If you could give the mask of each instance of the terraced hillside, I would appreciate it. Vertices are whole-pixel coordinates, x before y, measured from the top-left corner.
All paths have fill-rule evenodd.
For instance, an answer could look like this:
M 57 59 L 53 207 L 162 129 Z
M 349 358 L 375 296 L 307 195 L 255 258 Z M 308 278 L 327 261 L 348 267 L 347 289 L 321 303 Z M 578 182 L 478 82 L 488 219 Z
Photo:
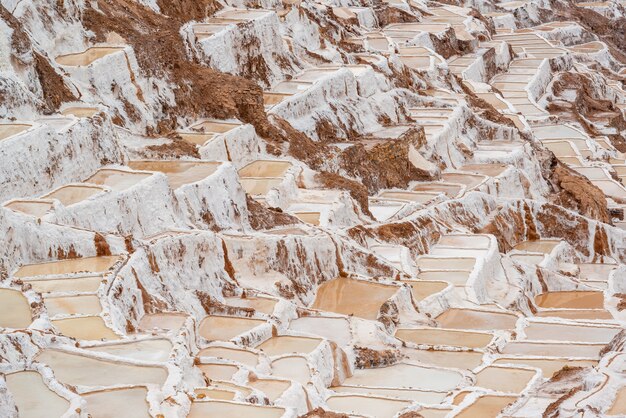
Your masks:
M 0 0 L 0 417 L 240 418 L 597 417 L 626 415 L 626 3 L 549 0 L 493 1 L 351 0 Z

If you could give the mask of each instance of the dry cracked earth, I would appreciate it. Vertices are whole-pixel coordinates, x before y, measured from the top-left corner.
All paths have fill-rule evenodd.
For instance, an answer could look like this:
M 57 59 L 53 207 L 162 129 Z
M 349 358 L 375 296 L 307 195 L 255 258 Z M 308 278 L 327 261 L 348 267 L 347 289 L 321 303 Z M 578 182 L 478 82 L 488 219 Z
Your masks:
M 578 2 L 559 0 L 441 0 L 0 0 L 0 417 L 235 418 L 599 417 L 626 416 L 626 1 Z

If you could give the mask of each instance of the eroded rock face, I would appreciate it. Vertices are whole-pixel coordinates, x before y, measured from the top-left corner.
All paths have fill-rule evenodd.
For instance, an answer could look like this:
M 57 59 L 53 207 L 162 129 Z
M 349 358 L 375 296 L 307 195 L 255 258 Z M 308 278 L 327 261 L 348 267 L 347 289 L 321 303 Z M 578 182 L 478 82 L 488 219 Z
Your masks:
M 626 299 L 626 160 L 624 7 L 617 3 L 569 3 L 559 0 L 511 2 L 379 2 L 95 0 L 90 2 L 5 1 L 0 9 L 0 416 L 128 416 L 185 417 L 228 416 L 296 418 L 476 416 L 616 416 L 626 414 L 623 370 Z

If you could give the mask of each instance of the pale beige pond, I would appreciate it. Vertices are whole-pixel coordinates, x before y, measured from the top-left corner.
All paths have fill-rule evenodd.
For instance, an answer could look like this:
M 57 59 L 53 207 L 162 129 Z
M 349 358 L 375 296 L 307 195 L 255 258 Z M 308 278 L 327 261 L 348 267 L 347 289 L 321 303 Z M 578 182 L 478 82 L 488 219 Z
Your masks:
M 427 193 L 405 192 L 399 192 L 387 191 L 379 194 L 379 197 L 386 199 L 400 200 L 403 201 L 420 203 L 424 204 L 429 202 L 433 200 L 438 195 L 435 193 Z
M 65 206 L 69 206 L 88 199 L 91 197 L 104 192 L 104 188 L 95 186 L 77 185 L 67 185 L 69 186 L 64 186 L 42 197 L 49 199 L 57 199 Z
M 272 375 L 288 379 L 293 380 L 305 386 L 310 379 L 310 370 L 306 358 L 298 356 L 288 356 L 272 361 Z
M 318 226 L 320 225 L 320 221 L 321 213 L 312 211 L 313 212 L 297 211 L 292 214 L 302 221 L 308 224 Z
M 481 311 L 469 309 L 452 308 L 439 315 L 436 319 L 440 326 L 444 328 L 465 329 L 488 330 L 496 329 L 501 330 L 514 329 L 518 318 L 513 314 L 501 312 L 497 312 Z
M 3 206 L 14 211 L 37 217 L 42 217 L 51 209 L 53 205 L 52 201 L 40 200 L 36 200 L 15 200 L 8 203 Z
M 442 402 L 448 394 L 444 392 L 427 391 L 407 389 L 391 389 L 357 386 L 341 385 L 343 386 L 330 387 L 334 392 L 342 394 L 354 394 L 392 398 L 414 401 L 425 404 L 438 404 Z
M 271 402 L 273 402 L 277 399 L 290 387 L 292 383 L 288 380 L 270 379 L 258 379 L 252 380 L 247 385 L 262 392 L 266 395 Z
M 68 54 L 59 56 L 56 58 L 56 62 L 61 65 L 68 66 L 86 66 L 101 58 L 119 51 L 123 51 L 123 48 L 119 47 L 92 47 L 80 53 Z
M 178 135 L 184 140 L 191 143 L 199 146 L 203 145 L 215 137 L 215 133 L 209 133 L 187 132 L 177 132 Z
M 442 257 L 418 256 L 417 263 L 418 267 L 423 270 L 459 270 L 471 272 L 473 270 L 476 263 L 476 259 L 471 257 Z
M 614 327 L 574 325 L 553 323 L 531 322 L 524 330 L 527 340 L 534 340 L 559 341 L 569 341 L 593 343 L 608 343 L 620 330 L 620 328 Z
M 176 312 L 165 312 L 161 313 L 144 314 L 139 323 L 139 328 L 147 331 L 155 329 L 168 330 L 166 331 L 172 330 L 176 331 L 181 328 L 188 317 L 187 314 Z
M 602 309 L 553 309 L 551 310 L 542 310 L 536 313 L 535 316 L 541 318 L 548 318 L 546 317 L 559 318 L 573 320 L 612 320 L 613 318 L 610 312 Z
M 449 183 L 434 182 L 430 183 L 420 183 L 413 187 L 412 190 L 418 192 L 432 192 L 445 194 L 448 197 L 453 198 L 457 196 L 461 191 L 462 187 L 463 186 Z
M 523 391 L 531 380 L 536 375 L 535 371 L 520 368 L 506 367 L 499 367 L 489 366 L 476 373 L 476 386 L 497 391 L 511 393 L 519 393 Z
M 200 357 L 214 357 L 238 362 L 253 368 L 258 364 L 258 355 L 247 350 L 214 346 L 216 347 L 208 347 L 200 350 L 197 356 Z
M 520 253 L 518 254 L 514 254 L 508 255 L 511 259 L 519 263 L 529 264 L 534 265 L 540 264 L 545 258 L 545 254 L 526 254 Z
M 172 345 L 169 340 L 162 338 L 160 339 L 154 339 L 131 342 L 119 343 L 100 345 L 94 347 L 84 348 L 88 351 L 105 353 L 131 360 L 137 360 L 155 362 L 163 362 L 167 361 L 172 350 Z
M 509 405 L 513 403 L 517 400 L 517 397 L 505 396 L 484 395 L 479 397 L 476 401 L 461 411 L 454 417 L 473 418 L 481 418 L 494 417 L 498 416 L 501 411 Z
M 554 373 L 566 366 L 571 367 L 591 367 L 597 365 L 597 361 L 591 360 L 582 360 L 556 359 L 534 359 L 515 357 L 506 357 L 502 358 L 499 358 L 492 363 L 498 365 L 510 364 L 524 366 L 535 367 L 541 369 L 544 378 L 551 378 Z M 565 354 L 569 356 L 566 352 Z
M 19 291 L 12 289 L 0 289 L 0 327 L 5 328 L 16 328 L 14 329 L 26 328 L 32 323 L 32 316 L 30 306 L 25 296 Z
M 106 325 L 100 316 L 86 316 L 84 317 L 75 317 L 56 320 L 52 320 L 51 322 L 56 329 L 63 335 L 80 340 L 117 340 L 121 338 L 110 329 Z
M 205 388 L 198 388 L 194 389 L 194 393 L 195 393 L 198 399 L 207 399 L 220 400 L 227 400 L 231 401 L 235 399 L 236 392 L 228 390 L 218 389 L 211 387 Z
M 463 271 L 461 270 L 457 271 L 451 270 L 449 271 L 423 271 L 418 274 L 418 278 L 424 280 L 445 281 L 450 283 L 456 286 L 465 286 L 466 283 L 469 277 L 470 271 Z
M 103 310 L 97 295 L 79 295 L 77 296 L 45 297 L 44 299 L 44 303 L 49 316 L 53 317 L 57 315 L 73 315 L 77 314 L 92 315 L 97 315 Z
M 438 368 L 421 366 L 403 363 L 399 363 L 390 366 L 371 369 L 356 369 L 351 377 L 347 378 L 343 383 L 344 385 L 389 388 L 403 388 L 408 389 L 415 388 L 434 391 L 445 391 L 450 390 L 458 386 L 462 379 L 462 375 L 456 371 Z
M 321 337 L 326 338 L 335 342 L 340 346 L 344 346 L 349 344 L 351 340 L 351 333 L 350 326 L 347 320 L 342 318 L 306 316 L 290 321 L 289 329 L 295 331 L 318 335 Z
M 459 347 L 474 348 L 483 348 L 489 344 L 493 338 L 493 335 L 489 333 L 452 330 L 436 328 L 420 328 L 416 329 L 400 328 L 396 331 L 395 336 L 403 341 L 410 342 L 417 344 L 438 345 L 443 345 Z
M 45 349 L 35 357 L 36 361 L 49 365 L 54 372 L 56 378 L 62 383 L 72 385 L 95 386 L 134 385 L 142 385 L 151 384 L 162 386 L 168 375 L 167 370 L 163 367 L 131 365 L 93 358 L 78 354 L 51 349 Z
M 606 413 L 608 415 L 615 416 L 619 415 L 621 416 L 626 415 L 626 387 L 621 387 L 618 391 L 614 400 L 611 406 Z
M 95 115 L 99 110 L 95 107 L 84 107 L 79 106 L 75 107 L 69 107 L 60 112 L 65 116 L 71 115 L 80 118 L 89 118 Z
M 189 128 L 196 131 L 204 132 L 215 133 L 225 133 L 237 127 L 242 126 L 241 123 L 235 122 L 229 122 L 221 120 L 207 120 L 197 123 Z
M 271 189 L 276 187 L 283 182 L 283 178 L 240 178 L 240 182 L 245 192 L 253 196 L 263 196 L 267 194 Z
M 347 315 L 351 315 L 366 319 L 375 320 L 378 316 L 379 311 L 382 305 L 398 291 L 398 287 L 365 281 L 346 278 L 336 278 L 322 284 L 318 289 L 315 300 L 311 307 L 315 309 Z
M 13 276 L 19 278 L 48 275 L 61 275 L 85 272 L 86 273 L 96 273 L 108 271 L 120 258 L 120 256 L 104 256 L 100 257 L 89 257 L 35 264 L 25 265 L 19 268 Z
M 604 309 L 604 296 L 602 292 L 592 291 L 552 291 L 535 296 L 535 302 L 539 307 L 546 308 L 560 308 L 583 309 Z
M 442 236 L 436 245 L 443 246 L 451 247 L 468 248 L 472 248 L 487 249 L 491 246 L 491 241 L 488 236 L 480 235 L 460 235 L 451 234 Z
M 13 124 L 0 123 L 0 141 L 23 132 L 32 127 L 32 125 L 28 124 L 21 124 L 17 123 Z
M 240 169 L 238 173 L 240 177 L 275 178 L 284 176 L 288 169 L 292 167 L 292 163 L 288 161 L 262 160 L 257 160 Z
M 61 292 L 88 292 L 93 293 L 97 291 L 103 279 L 103 276 L 88 276 L 84 277 L 37 280 L 29 280 L 28 282 L 34 291 L 42 293 Z
M 237 366 L 228 364 L 200 364 L 196 366 L 203 372 L 205 376 L 212 380 L 216 380 L 231 381 L 233 376 L 239 369 Z
M 173 160 L 171 161 L 132 161 L 128 163 L 129 167 L 138 170 L 152 171 L 161 172 L 166 175 L 171 187 L 176 189 L 184 185 L 197 182 L 207 177 L 216 172 L 222 162 L 210 162 L 204 161 L 198 162 Z
M 80 395 L 86 400 L 85 411 L 93 418 L 117 418 L 121 417 L 128 418 L 150 418 L 149 405 L 146 399 L 147 391 L 146 387 L 135 387 L 131 388 L 111 389 L 91 392 Z
M 443 281 L 430 281 L 424 280 L 418 281 L 403 281 L 411 286 L 413 299 L 417 302 L 419 302 L 432 295 L 439 293 L 447 288 L 451 284 Z
M 605 345 L 603 344 L 586 344 L 564 343 L 551 343 L 523 341 L 511 341 L 505 345 L 502 351 L 503 354 L 516 355 L 541 356 L 554 357 L 564 356 L 571 357 L 598 358 L 600 352 Z
M 225 298 L 226 305 L 240 307 L 251 308 L 256 311 L 264 313 L 268 315 L 272 314 L 275 306 L 278 301 L 276 299 L 272 299 L 263 297 L 251 297 L 249 296 L 244 298 L 236 297 L 229 297 Z
M 241 403 L 230 402 L 214 400 L 209 401 L 195 402 L 191 403 L 191 409 L 186 418 L 212 418 L 243 417 L 266 418 L 281 418 L 285 412 L 283 408 L 263 406 Z
M 100 169 L 93 175 L 84 182 L 106 186 L 116 191 L 123 191 L 133 186 L 143 180 L 150 177 L 152 174 L 145 173 L 133 172 L 116 169 Z
M 481 365 L 482 361 L 483 353 L 479 351 L 454 351 L 432 350 L 422 350 L 409 348 L 405 348 L 401 351 L 409 360 L 419 362 L 426 365 L 430 365 L 440 367 L 456 368 L 461 369 L 472 370 Z
M 47 387 L 40 374 L 34 371 L 22 371 L 5 375 L 6 384 L 9 391 L 18 410 L 20 418 L 60 417 L 68 410 L 70 404 L 69 401 L 58 395 Z
M 535 241 L 526 241 L 516 244 L 513 249 L 521 251 L 543 253 L 548 254 L 562 241 L 558 240 L 539 240 Z
M 307 354 L 316 349 L 322 341 L 321 339 L 295 336 L 275 336 L 265 341 L 256 347 L 256 349 L 262 350 L 265 354 L 271 357 L 287 354 L 293 354 L 298 353 Z
M 392 417 L 402 410 L 411 405 L 411 401 L 407 401 L 369 396 L 351 395 L 332 395 L 326 401 L 329 408 L 333 411 L 354 415 L 364 415 L 375 418 L 387 418 Z
M 198 332 L 200 336 L 209 340 L 229 340 L 241 334 L 249 331 L 260 325 L 267 323 L 264 320 L 237 317 L 217 316 L 206 316 L 200 323 Z

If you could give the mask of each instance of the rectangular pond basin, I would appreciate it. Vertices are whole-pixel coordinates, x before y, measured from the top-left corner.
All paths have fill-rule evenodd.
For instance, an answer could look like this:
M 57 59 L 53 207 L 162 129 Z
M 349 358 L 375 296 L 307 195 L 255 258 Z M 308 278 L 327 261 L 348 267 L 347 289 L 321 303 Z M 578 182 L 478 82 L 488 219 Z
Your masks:
M 161 387 L 169 375 L 165 367 L 130 365 L 96 358 L 85 355 L 52 349 L 44 349 L 35 358 L 38 362 L 46 364 L 52 368 L 56 377 L 60 382 L 68 385 L 100 387 L 126 385 L 143 385 L 152 384 Z
M 476 401 L 459 412 L 455 417 L 469 418 L 490 417 L 494 417 L 499 416 L 500 412 L 510 405 L 517 401 L 517 397 L 511 396 L 481 395 Z
M 406 363 L 398 363 L 393 365 L 384 367 L 369 369 L 355 369 L 354 374 L 343 382 L 344 385 L 389 388 L 417 389 L 433 391 L 448 391 L 457 387 L 463 379 L 462 374 L 454 370 L 441 368 L 420 366 Z
M 476 381 L 475 386 L 507 393 L 521 393 L 525 389 L 532 379 L 537 373 L 533 370 L 511 367 L 501 367 L 489 366 L 476 373 Z
M 34 125 L 29 124 L 11 123 L 0 123 L 0 141 L 23 132 L 27 130 Z
M 296 381 L 304 386 L 308 383 L 311 377 L 308 363 L 305 357 L 297 356 L 287 356 L 272 361 L 271 368 L 272 366 L 272 375 Z
M 229 364 L 224 364 L 209 363 L 203 364 L 196 365 L 208 379 L 215 380 L 232 381 L 233 375 L 238 372 L 239 368 L 238 366 Z
M 130 167 L 137 170 L 141 170 L 161 172 L 167 176 L 171 187 L 175 189 L 183 185 L 197 182 L 209 176 L 215 172 L 222 163 L 211 161 L 180 161 L 176 160 L 168 161 L 149 161 L 144 160 L 140 161 L 132 161 L 128 163 Z
M 198 332 L 200 336 L 210 341 L 213 340 L 219 340 L 226 341 L 266 323 L 264 320 L 247 318 L 222 316 L 216 316 L 212 315 L 204 318 L 199 325 Z
M 445 270 L 452 270 L 472 272 L 476 263 L 476 259 L 472 257 L 436 257 L 425 255 L 418 257 L 416 263 L 420 270 L 436 270 L 440 271 Z
M 37 217 L 41 217 L 45 215 L 51 208 L 52 210 L 53 202 L 50 200 L 36 199 L 30 200 L 13 200 L 3 206 L 14 211 Z
M 42 280 L 29 280 L 28 282 L 35 291 L 43 294 L 48 293 L 53 293 L 58 292 L 63 293 L 70 292 L 91 293 L 95 293 L 98 289 L 103 279 L 103 277 L 99 275 L 94 276 L 90 276 L 71 278 L 48 279 Z
M 156 329 L 167 331 L 173 330 L 174 331 L 178 331 L 183 325 L 186 320 L 189 316 L 185 313 L 171 312 L 164 312 L 158 313 L 145 314 L 141 319 L 139 323 L 139 329 L 146 331 L 150 331 Z
M 409 202 L 414 202 L 424 204 L 429 203 L 439 195 L 436 193 L 428 193 L 406 192 L 386 191 L 379 194 L 380 198 L 391 200 L 395 200 Z
M 164 362 L 168 360 L 173 347 L 171 342 L 168 339 L 162 338 L 137 341 L 99 345 L 91 347 L 85 347 L 85 351 L 104 353 L 130 360 L 137 360 L 153 362 Z
M 330 387 L 334 392 L 342 394 L 354 394 L 377 397 L 394 398 L 404 400 L 413 401 L 424 404 L 438 404 L 442 402 L 448 394 L 445 392 L 441 392 L 405 389 L 391 389 L 357 386 L 342 385 L 340 386 Z
M 285 413 L 285 409 L 277 407 L 262 406 L 245 403 L 239 403 L 214 400 L 209 401 L 193 402 L 187 418 L 215 418 L 238 417 L 271 418 L 281 418 Z
M 127 189 L 147 178 L 152 174 L 135 172 L 117 169 L 100 169 L 93 175 L 84 182 L 91 183 L 109 187 L 115 191 L 122 191 Z
M 604 282 L 608 281 L 609 275 L 617 266 L 616 264 L 587 263 L 582 263 L 578 265 L 580 272 L 579 277 L 586 281 L 591 281 Z
M 559 240 L 537 240 L 533 241 L 524 241 L 517 244 L 512 249 L 527 252 L 532 252 L 539 253 L 550 254 L 554 248 L 562 241 Z
M 106 189 L 98 186 L 76 185 L 68 185 L 57 189 L 43 196 L 46 199 L 57 199 L 65 206 L 69 206 L 81 202 L 106 191 Z
M 72 107 L 68 107 L 61 111 L 61 114 L 65 116 L 74 116 L 78 118 L 90 118 L 98 112 L 98 108 L 94 107 L 84 106 L 76 106 Z
M 150 418 L 149 407 L 147 400 L 147 389 L 144 387 L 133 387 L 131 388 L 121 388 L 102 390 L 81 394 L 86 402 L 85 411 L 93 418 L 114 418 L 118 417 L 131 418 Z
M 611 406 L 606 413 L 607 415 L 614 416 L 622 416 L 626 415 L 626 387 L 622 387 L 617 391 L 616 396 Z
M 440 326 L 444 328 L 463 329 L 486 330 L 511 330 L 515 328 L 518 317 L 511 313 L 504 312 L 482 311 L 470 309 L 456 308 L 451 308 L 438 316 L 436 320 Z
M 339 317 L 329 317 L 305 316 L 291 321 L 289 327 L 290 330 L 316 335 L 333 341 L 340 346 L 345 346 L 351 343 L 351 332 L 349 323 L 345 318 Z
M 546 309 L 538 311 L 535 315 L 537 317 L 546 317 L 559 318 L 571 320 L 613 320 L 613 317 L 609 311 L 602 309 Z
M 124 48 L 120 47 L 91 47 L 82 52 L 78 53 L 62 55 L 57 57 L 56 61 L 59 65 L 68 66 L 87 66 L 99 59 L 116 52 L 123 51 Z
M 433 182 L 429 183 L 419 183 L 412 188 L 413 191 L 424 192 L 428 192 L 441 193 L 446 195 L 447 197 L 452 198 L 457 197 L 462 190 L 463 187 L 460 185 L 448 183 L 438 182 Z
M 287 171 L 292 165 L 292 163 L 288 161 L 268 160 L 257 160 L 247 165 L 239 170 L 239 176 L 243 178 L 249 177 L 258 178 L 270 178 L 283 177 Z
M 485 347 L 492 341 L 493 337 L 492 333 L 482 332 L 476 332 L 464 331 L 436 328 L 398 328 L 395 334 L 396 338 L 409 343 L 437 346 L 445 346 L 462 347 L 476 349 L 481 349 Z
M 331 395 L 326 401 L 330 410 L 346 414 L 362 416 L 366 416 L 374 418 L 387 418 L 392 417 L 404 409 L 411 405 L 410 401 L 369 396 L 355 395 Z
M 395 286 L 388 285 L 366 281 L 340 277 L 326 282 L 319 287 L 317 291 L 316 297 L 311 307 L 315 309 L 337 313 L 345 315 L 353 315 L 365 319 L 375 320 L 378 316 L 379 311 L 382 305 L 397 292 L 399 288 Z
M 558 323 L 538 322 L 532 321 L 524 330 L 527 339 L 537 341 L 562 341 L 573 342 L 596 343 L 608 343 L 620 331 L 620 327 L 602 326 L 596 324 L 592 325 L 575 324 L 577 325 Z
M 287 380 L 271 379 L 255 379 L 248 382 L 248 386 L 258 390 L 264 393 L 271 402 L 273 402 L 281 396 L 292 384 L 292 382 Z
M 240 182 L 245 192 L 253 196 L 263 196 L 267 194 L 270 190 L 276 187 L 283 182 L 283 178 L 240 178 Z
M 439 280 L 448 282 L 455 286 L 461 287 L 466 285 L 466 283 L 469 277 L 470 271 L 459 270 L 457 271 L 452 270 L 448 271 L 436 271 L 433 270 L 429 271 L 423 271 L 418 274 L 418 278 L 424 280 Z
M 49 316 L 53 317 L 57 315 L 73 315 L 77 314 L 90 315 L 97 315 L 103 310 L 97 295 L 78 295 L 76 296 L 67 296 L 51 297 L 49 296 L 44 298 L 44 303 Z
M 98 273 L 107 271 L 122 257 L 118 256 L 102 256 L 100 257 L 88 257 L 26 265 L 22 266 L 14 273 L 14 277 L 19 278 L 31 277 L 49 275 L 64 275 L 78 273 Z
M 196 399 L 201 400 L 209 399 L 214 400 L 224 400 L 231 401 L 235 399 L 236 393 L 235 391 L 220 389 L 213 387 L 208 387 L 204 388 L 197 388 L 193 390 L 196 396 Z M 191 401 L 195 403 L 195 400 Z
M 52 320 L 51 322 L 60 334 L 79 340 L 117 340 L 121 338 L 106 325 L 103 319 L 99 316 L 83 316 L 79 317 L 71 317 L 62 319 Z
M 478 367 L 482 364 L 483 353 L 479 351 L 455 351 L 433 350 L 428 349 L 424 350 L 408 348 L 403 348 L 402 352 L 408 360 L 418 362 L 425 365 L 430 365 L 439 367 L 443 367 L 472 370 Z
M 604 309 L 604 296 L 603 292 L 595 291 L 551 291 L 534 296 L 536 305 L 542 308 L 560 308 L 583 309 Z
M 316 349 L 322 341 L 321 339 L 295 336 L 274 336 L 255 347 L 255 348 L 264 352 L 268 356 L 272 357 L 287 354 L 297 354 L 295 353 L 307 354 Z
M 30 305 L 27 299 L 22 292 L 14 289 L 0 288 L 0 328 L 11 328 L 18 329 L 27 328 L 32 322 L 32 317 Z
M 526 366 L 538 368 L 542 370 L 543 377 L 549 379 L 558 371 L 565 367 L 591 367 L 597 365 L 598 362 L 593 360 L 572 360 L 561 358 L 539 359 L 534 358 L 512 357 L 497 358 L 492 364 L 499 365 L 511 364 L 515 365 Z
M 505 345 L 501 353 L 507 355 L 526 356 L 561 357 L 572 357 L 591 358 L 595 359 L 599 358 L 599 353 L 606 346 L 603 344 L 588 344 L 564 343 L 530 342 L 532 341 L 511 341 Z
M 213 357 L 237 362 L 253 368 L 257 366 L 258 360 L 257 354 L 247 350 L 225 347 L 213 346 L 202 349 L 198 352 L 197 357 Z
M 25 418 L 60 417 L 66 413 L 70 405 L 69 401 L 50 390 L 43 380 L 40 374 L 34 371 L 22 371 L 5 375 L 6 385 L 15 405 L 19 412 L 18 417 Z

